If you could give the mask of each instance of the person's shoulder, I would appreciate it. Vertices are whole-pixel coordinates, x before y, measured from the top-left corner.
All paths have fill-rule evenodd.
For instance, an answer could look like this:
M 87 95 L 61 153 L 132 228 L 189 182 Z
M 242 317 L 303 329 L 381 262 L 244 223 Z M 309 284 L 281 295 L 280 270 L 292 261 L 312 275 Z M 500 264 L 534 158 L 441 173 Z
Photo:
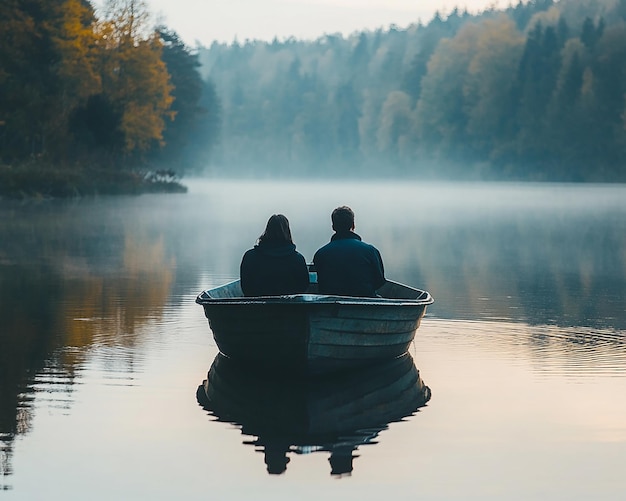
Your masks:
M 329 241 L 331 242 L 328 242 L 319 248 L 317 250 L 315 254 L 317 254 L 321 252 L 323 253 L 326 250 L 333 244 L 333 241 Z
M 368 244 L 372 251 L 373 252 L 378 255 L 380 256 L 381 254 L 378 248 L 372 244 Z
M 371 244 L 367 242 L 360 239 L 351 239 L 347 241 L 352 245 L 356 247 L 367 248 L 373 248 L 375 247 Z
M 372 244 L 363 241 L 359 241 L 359 247 L 363 249 L 365 253 L 366 252 L 374 254 L 380 255 L 380 251 Z
M 253 247 L 253 248 L 247 250 L 243 255 L 242 259 L 249 259 L 253 258 L 258 255 L 258 251 L 257 247 Z

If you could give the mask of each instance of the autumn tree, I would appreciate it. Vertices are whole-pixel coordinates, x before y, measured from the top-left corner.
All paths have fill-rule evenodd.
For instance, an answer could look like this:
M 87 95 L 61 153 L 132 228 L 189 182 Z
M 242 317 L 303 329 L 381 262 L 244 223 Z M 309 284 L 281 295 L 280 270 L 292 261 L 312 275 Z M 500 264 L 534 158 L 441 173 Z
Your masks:
M 53 118 L 49 125 L 49 135 L 53 138 L 57 157 L 66 161 L 73 156 L 72 149 L 76 147 L 74 139 L 69 133 L 71 121 L 75 111 L 86 103 L 89 98 L 101 92 L 101 77 L 98 71 L 97 35 L 94 30 L 96 21 L 93 9 L 89 3 L 83 0 L 66 0 L 54 8 L 54 15 L 50 24 L 52 28 L 51 40 L 57 59 L 53 70 L 58 81 L 55 98 L 47 104 L 54 111 Z
M 465 97 L 465 107 L 467 115 L 466 138 L 470 151 L 475 158 L 482 160 L 489 158 L 497 160 L 507 156 L 514 133 L 512 118 L 516 110 L 511 98 L 512 89 L 514 82 L 511 76 L 515 74 L 523 46 L 523 37 L 511 19 L 502 15 L 492 19 L 487 19 L 477 26 L 479 32 L 476 41 L 476 50 L 470 60 L 464 82 L 463 93 Z
M 465 143 L 464 139 L 465 130 L 468 120 L 464 87 L 470 63 L 476 52 L 480 29 L 476 23 L 471 23 L 464 26 L 453 39 L 443 39 L 428 62 L 428 73 L 422 80 L 422 89 L 416 110 L 417 129 L 419 140 L 429 146 L 448 152 L 459 151 L 459 146 Z
M 123 154 L 138 156 L 155 145 L 164 145 L 163 135 L 166 120 L 174 117 L 171 107 L 174 99 L 172 95 L 173 88 L 166 65 L 162 59 L 163 45 L 159 34 L 150 28 L 148 11 L 144 2 L 140 0 L 108 0 L 105 9 L 105 17 L 99 27 L 99 40 L 101 56 L 102 93 L 104 99 L 114 107 L 119 115 L 118 129 L 124 138 Z
M 468 12 L 459 13 L 458 9 L 454 9 L 450 16 L 444 21 L 439 13 L 437 12 L 431 22 L 421 30 L 417 52 L 413 57 L 409 65 L 405 70 L 402 82 L 402 89 L 412 97 L 414 101 L 418 100 L 421 93 L 421 86 L 422 78 L 426 75 L 428 62 L 442 39 L 447 38 L 453 38 L 459 30 L 469 18 Z

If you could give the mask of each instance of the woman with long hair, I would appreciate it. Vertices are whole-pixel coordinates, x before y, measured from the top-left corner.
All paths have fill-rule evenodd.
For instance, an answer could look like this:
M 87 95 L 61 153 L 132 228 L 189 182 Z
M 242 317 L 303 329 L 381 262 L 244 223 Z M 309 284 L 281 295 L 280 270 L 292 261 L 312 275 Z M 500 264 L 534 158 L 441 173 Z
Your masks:
M 292 239 L 288 218 L 281 214 L 274 214 L 269 218 L 264 232 L 258 239 L 256 245 L 244 254 L 240 268 L 241 287 L 245 296 L 289 295 L 305 292 L 309 284 L 309 276 L 305 258 L 297 251 Z

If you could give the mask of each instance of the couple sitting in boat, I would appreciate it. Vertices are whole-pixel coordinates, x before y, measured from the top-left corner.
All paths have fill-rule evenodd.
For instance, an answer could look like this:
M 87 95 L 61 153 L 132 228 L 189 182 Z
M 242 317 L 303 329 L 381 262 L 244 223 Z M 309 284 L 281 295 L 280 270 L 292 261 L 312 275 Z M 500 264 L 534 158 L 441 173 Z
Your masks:
M 314 255 L 313 262 L 318 278 L 318 290 L 319 294 L 365 297 L 375 297 L 377 289 L 385 283 L 383 263 L 379 251 L 373 246 L 362 241 L 360 236 L 354 233 L 354 213 L 348 206 L 341 206 L 333 211 L 331 217 L 334 233 L 329 243 L 319 249 Z M 246 296 L 282 295 L 304 293 L 309 285 L 309 274 L 305 259 L 296 249 L 292 239 L 288 220 L 283 214 L 277 214 L 270 217 L 264 232 L 259 238 L 255 247 L 244 254 L 240 269 L 241 287 Z

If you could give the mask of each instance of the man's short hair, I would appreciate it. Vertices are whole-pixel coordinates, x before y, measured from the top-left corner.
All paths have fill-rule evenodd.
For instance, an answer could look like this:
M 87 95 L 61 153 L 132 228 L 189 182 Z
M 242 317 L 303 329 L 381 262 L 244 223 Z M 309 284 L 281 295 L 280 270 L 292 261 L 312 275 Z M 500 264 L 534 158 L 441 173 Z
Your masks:
M 351 231 L 354 227 L 354 213 L 350 207 L 346 206 L 342 206 L 335 209 L 334 210 L 331 215 L 332 225 L 333 230 L 337 232 L 342 232 Z

